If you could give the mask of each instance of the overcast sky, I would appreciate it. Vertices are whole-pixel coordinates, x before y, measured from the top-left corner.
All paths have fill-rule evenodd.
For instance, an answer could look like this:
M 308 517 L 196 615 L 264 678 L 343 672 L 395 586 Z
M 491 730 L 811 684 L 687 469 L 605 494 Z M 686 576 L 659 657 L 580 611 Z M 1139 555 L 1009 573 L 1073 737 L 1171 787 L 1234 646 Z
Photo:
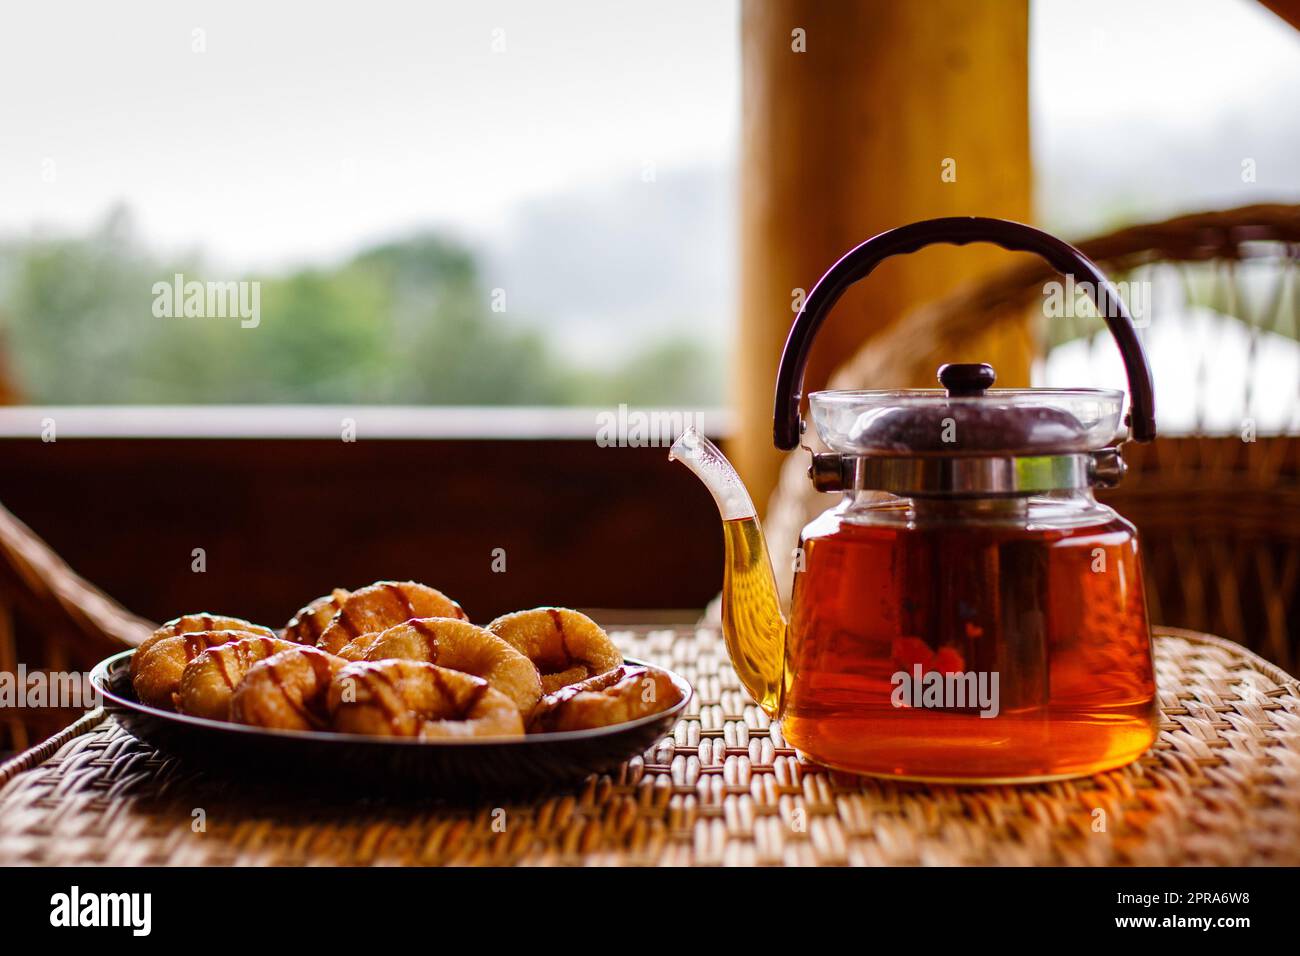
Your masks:
M 658 169 L 725 161 L 732 153 L 738 117 L 737 10 L 733 2 L 422 2 L 308 3 L 44 2 L 6 5 L 0 15 L 0 231 L 40 223 L 76 226 L 95 220 L 114 199 L 129 203 L 147 236 L 161 243 L 201 243 L 222 256 L 250 262 L 334 254 L 374 237 L 436 220 L 493 229 L 514 202 L 585 182 L 638 178 L 648 162 Z M 193 52 L 194 29 L 202 29 L 207 52 Z M 41 179 L 48 159 L 54 163 L 55 182 Z
M 731 168 L 738 133 L 738 14 L 735 0 L 464 2 L 269 3 L 71 2 L 8 3 L 0 15 L 0 233 L 85 228 L 117 200 L 134 210 L 142 234 L 159 248 L 195 246 L 239 267 L 341 257 L 365 242 L 429 224 L 449 224 L 470 236 L 508 230 L 513 210 L 528 201 L 637 182 L 645 169 Z M 1146 145 L 1134 139 L 1172 130 L 1205 137 L 1204 117 L 1265 110 L 1271 122 L 1296 126 L 1300 88 L 1300 38 L 1252 0 L 1039 0 L 1034 4 L 1033 69 L 1036 151 L 1049 158 L 1066 150 L 1105 156 Z M 1300 188 L 1300 164 L 1292 156 L 1261 164 L 1260 177 L 1286 189 Z

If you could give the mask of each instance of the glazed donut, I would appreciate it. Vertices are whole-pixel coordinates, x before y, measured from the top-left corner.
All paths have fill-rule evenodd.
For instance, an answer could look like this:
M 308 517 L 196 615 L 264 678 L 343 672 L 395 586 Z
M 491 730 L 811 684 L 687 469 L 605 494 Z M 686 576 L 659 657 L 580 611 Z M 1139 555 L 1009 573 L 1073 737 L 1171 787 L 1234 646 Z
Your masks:
M 361 652 L 361 659 L 368 661 L 399 659 L 426 662 L 481 678 L 511 699 L 523 714 L 529 713 L 541 697 L 542 688 L 537 669 L 526 657 L 503 639 L 466 621 L 444 618 L 417 618 L 389 628 L 377 635 L 366 636 L 344 648 L 341 657 Z
M 350 663 L 340 670 L 329 687 L 328 703 L 335 731 L 385 736 L 433 738 L 492 736 L 520 736 L 524 728 L 518 709 L 507 696 L 476 677 L 421 661 L 395 660 Z
M 133 679 L 143 661 L 146 651 L 158 642 L 166 638 L 188 633 L 212 631 L 239 631 L 267 636 L 276 636 L 271 630 L 239 618 L 216 615 L 205 612 L 180 616 L 160 626 L 138 646 L 136 652 L 131 659 L 130 674 Z
M 144 704 L 168 710 L 175 709 L 177 692 L 184 670 L 198 656 L 210 648 L 245 638 L 264 636 L 241 630 L 213 630 L 211 631 L 189 632 L 159 639 L 144 650 L 137 649 L 132 658 L 133 664 L 139 662 L 132 675 L 132 683 L 137 699 Z
M 280 651 L 252 665 L 235 689 L 230 701 L 230 716 L 234 722 L 277 729 L 296 730 L 321 729 L 327 725 L 327 696 L 331 679 L 346 665 L 343 660 L 313 647 L 300 646 L 293 649 Z
M 457 603 L 435 589 L 415 582 L 396 582 L 386 581 L 373 584 L 352 593 L 344 600 L 317 642 L 316 646 L 335 655 L 348 643 L 360 636 L 380 631 L 413 618 L 438 617 L 465 619 L 466 615 Z
M 357 662 L 364 661 L 369 651 L 386 631 L 378 631 L 358 637 L 346 644 L 337 652 L 337 656 L 349 662 Z
M 351 592 L 341 588 L 335 588 L 331 593 L 321 596 L 299 610 L 287 623 L 279 636 L 283 639 L 301 644 L 314 646 L 322 634 Z
M 589 729 L 629 721 L 665 710 L 679 702 L 682 694 L 666 672 L 650 667 L 623 665 L 613 670 L 565 687 L 544 697 L 529 717 L 528 733 Z
M 299 648 L 296 644 L 276 638 L 256 636 L 246 637 L 206 649 L 184 667 L 176 695 L 176 709 L 181 713 L 210 719 L 226 721 L 230 720 L 230 704 L 235 689 L 254 664 L 278 652 Z
M 550 693 L 568 685 L 605 672 L 622 664 L 622 655 L 607 635 L 594 621 L 579 612 L 562 608 L 544 607 L 505 615 L 492 621 L 486 628 L 505 640 L 531 660 L 541 675 L 543 693 Z

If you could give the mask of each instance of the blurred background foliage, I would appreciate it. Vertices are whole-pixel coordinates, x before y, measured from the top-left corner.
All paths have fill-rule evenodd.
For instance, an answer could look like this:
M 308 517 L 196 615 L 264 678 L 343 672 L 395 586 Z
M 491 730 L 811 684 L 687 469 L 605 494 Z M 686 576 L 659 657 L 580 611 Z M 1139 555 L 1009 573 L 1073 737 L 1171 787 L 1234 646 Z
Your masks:
M 371 403 L 471 405 L 718 405 L 723 401 L 722 360 L 712 345 L 675 332 L 605 363 L 567 356 L 546 333 L 546 318 L 493 310 L 492 289 L 486 288 L 472 251 L 432 232 L 372 246 L 336 265 L 301 268 L 266 276 L 209 275 L 199 253 L 164 261 L 140 242 L 128 211 L 118 206 L 84 236 L 37 236 L 0 242 L 0 331 L 9 367 L 4 370 L 20 401 L 36 404 L 308 403 Z M 260 280 L 260 325 L 244 329 L 237 318 L 155 318 L 153 285 L 178 273 L 188 281 Z

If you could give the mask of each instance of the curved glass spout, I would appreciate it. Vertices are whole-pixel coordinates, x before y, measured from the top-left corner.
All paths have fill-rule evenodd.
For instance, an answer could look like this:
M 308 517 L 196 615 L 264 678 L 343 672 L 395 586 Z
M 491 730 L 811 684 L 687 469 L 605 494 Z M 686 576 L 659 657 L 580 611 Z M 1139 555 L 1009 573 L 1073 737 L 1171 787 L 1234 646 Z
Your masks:
M 781 611 L 773 569 L 760 525 L 751 498 L 732 465 L 714 444 L 691 427 L 673 444 L 668 458 L 682 462 L 704 483 L 713 496 L 724 523 L 725 561 L 722 607 L 723 630 L 732 664 L 746 690 L 769 716 L 776 717 L 781 709 L 784 683 L 784 650 L 786 623 Z

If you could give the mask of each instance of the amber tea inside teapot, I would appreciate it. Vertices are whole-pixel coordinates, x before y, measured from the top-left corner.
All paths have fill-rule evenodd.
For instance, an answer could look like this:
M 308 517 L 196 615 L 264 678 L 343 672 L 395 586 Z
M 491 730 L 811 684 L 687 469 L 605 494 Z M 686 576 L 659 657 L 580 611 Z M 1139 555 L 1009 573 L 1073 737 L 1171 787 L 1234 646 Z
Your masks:
M 1137 531 L 1094 497 L 1093 488 L 1114 485 L 1122 476 L 1121 440 L 1149 441 L 1155 433 L 1150 370 L 1122 300 L 1095 266 L 1070 245 L 1029 226 L 994 219 L 953 217 L 916 223 L 878 235 L 850 251 L 814 286 L 793 326 L 778 370 L 774 430 L 777 447 L 793 451 L 803 435 L 801 379 L 816 329 L 845 290 L 890 256 L 937 243 L 989 242 L 1039 254 L 1060 272 L 1088 285 L 1119 346 L 1128 374 L 1131 409 L 1122 428 L 1123 393 L 1099 389 L 997 389 L 991 366 L 948 364 L 937 370 L 940 389 L 819 391 L 808 396 L 810 417 L 827 451 L 811 455 L 810 479 L 819 491 L 839 494 L 838 503 L 804 527 L 795 554 L 790 616 L 784 616 L 757 513 L 735 470 L 708 440 L 690 430 L 675 443 L 670 456 L 687 464 L 711 490 L 724 521 L 723 631 L 738 678 L 767 714 L 780 718 L 784 740 L 819 763 L 849 771 L 921 780 L 978 783 L 1044 780 L 1091 774 L 1131 762 L 1149 747 L 1156 734 L 1155 684 Z

